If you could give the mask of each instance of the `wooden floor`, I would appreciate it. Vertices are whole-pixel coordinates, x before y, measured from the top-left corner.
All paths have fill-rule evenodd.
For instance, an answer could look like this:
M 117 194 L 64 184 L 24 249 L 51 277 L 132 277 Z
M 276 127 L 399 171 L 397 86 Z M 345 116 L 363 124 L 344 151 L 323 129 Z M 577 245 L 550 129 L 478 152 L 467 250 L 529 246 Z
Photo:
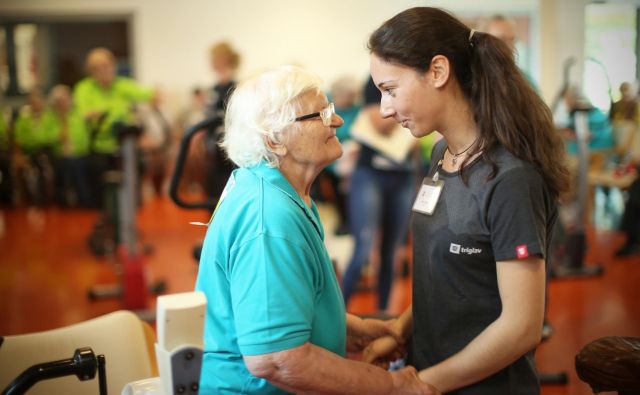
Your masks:
M 11 335 L 46 330 L 78 322 L 122 308 L 118 300 L 89 301 L 85 295 L 91 285 L 117 282 L 115 258 L 94 258 L 85 242 L 96 219 L 96 212 L 55 208 L 41 209 L 28 208 L 0 209 L 0 335 Z M 589 232 L 588 262 L 601 262 L 605 269 L 603 277 L 552 281 L 549 290 L 549 318 L 555 329 L 555 335 L 537 350 L 538 369 L 543 372 L 566 371 L 571 381 L 565 386 L 545 386 L 542 394 L 591 394 L 589 388 L 576 377 L 572 360 L 580 348 L 591 340 L 609 335 L 640 336 L 640 256 L 623 259 L 613 259 L 613 252 L 624 240 L 614 232 Z M 207 213 L 203 211 L 188 211 L 178 208 L 167 198 L 154 198 L 145 202 L 139 213 L 139 226 L 144 242 L 154 248 L 145 258 L 150 280 L 165 279 L 170 293 L 193 290 L 197 267 L 191 256 L 192 246 L 204 236 L 205 228 L 191 225 L 189 221 L 207 221 Z M 392 297 L 390 311 L 397 314 L 411 301 L 410 280 L 401 278 L 396 281 Z M 365 292 L 355 296 L 348 309 L 353 312 L 372 313 L 375 309 L 374 295 Z

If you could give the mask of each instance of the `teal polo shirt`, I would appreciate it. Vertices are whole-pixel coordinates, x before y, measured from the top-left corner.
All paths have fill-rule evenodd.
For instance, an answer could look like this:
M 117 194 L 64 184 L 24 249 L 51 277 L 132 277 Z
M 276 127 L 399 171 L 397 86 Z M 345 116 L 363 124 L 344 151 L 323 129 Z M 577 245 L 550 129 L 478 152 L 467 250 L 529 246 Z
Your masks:
M 253 167 L 236 169 L 232 175 L 205 237 L 195 289 L 204 292 L 208 300 L 204 333 L 204 353 L 200 387 L 200 394 L 253 393 L 267 394 L 286 393 L 264 380 L 251 375 L 243 361 L 242 355 L 259 355 L 291 349 L 309 342 L 341 356 L 346 354 L 346 313 L 340 289 L 329 257 L 324 245 L 324 233 L 316 206 L 308 207 L 279 170 L 262 163 Z

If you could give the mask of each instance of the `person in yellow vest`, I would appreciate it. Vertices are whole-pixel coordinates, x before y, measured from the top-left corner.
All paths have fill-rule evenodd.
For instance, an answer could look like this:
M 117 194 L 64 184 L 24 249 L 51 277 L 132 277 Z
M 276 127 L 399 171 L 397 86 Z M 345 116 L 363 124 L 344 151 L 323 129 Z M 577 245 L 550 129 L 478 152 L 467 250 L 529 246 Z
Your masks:
M 55 139 L 56 143 L 54 147 L 54 160 L 56 171 L 56 198 L 59 203 L 66 206 L 73 206 L 77 204 L 86 208 L 90 203 L 87 170 L 88 165 L 89 137 L 86 123 L 78 111 L 72 107 L 71 89 L 65 85 L 57 85 L 51 91 L 48 98 L 50 107 L 46 110 L 43 116 L 43 129 L 45 133 Z
M 53 168 L 51 164 L 51 154 L 56 139 L 47 134 L 43 128 L 43 121 L 46 108 L 46 102 L 42 91 L 37 87 L 31 91 L 28 97 L 28 103 L 20 109 L 14 125 L 14 134 L 16 150 L 14 158 L 14 164 L 20 187 L 20 195 L 26 195 L 27 201 L 39 205 L 49 203 L 53 197 Z
M 105 48 L 94 48 L 88 54 L 86 60 L 86 69 L 88 76 L 77 83 L 74 88 L 73 95 L 74 102 L 80 115 L 86 119 L 89 125 L 90 135 L 90 149 L 92 153 L 91 176 L 93 197 L 98 206 L 101 205 L 103 172 L 115 166 L 114 154 L 118 149 L 118 140 L 113 127 L 118 122 L 128 123 L 132 121 L 135 103 L 150 101 L 154 93 L 152 89 L 143 87 L 129 77 L 116 76 L 116 59 L 113 53 Z
M 99 153 L 113 153 L 118 149 L 117 136 L 112 132 L 112 127 L 115 122 L 127 122 L 131 120 L 133 106 L 137 103 L 149 101 L 153 95 L 153 89 L 143 87 L 129 77 L 116 76 L 116 59 L 112 52 L 105 48 L 95 48 L 88 53 L 86 61 L 86 68 L 88 76 L 77 83 L 73 92 L 75 104 L 79 113 L 87 119 L 96 132 L 93 150 Z

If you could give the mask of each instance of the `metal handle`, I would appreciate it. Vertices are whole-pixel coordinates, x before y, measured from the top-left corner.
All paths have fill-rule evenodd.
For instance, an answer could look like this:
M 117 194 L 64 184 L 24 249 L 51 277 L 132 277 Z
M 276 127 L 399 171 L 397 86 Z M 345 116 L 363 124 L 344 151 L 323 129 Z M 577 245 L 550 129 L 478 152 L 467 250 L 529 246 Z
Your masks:
M 180 207 L 188 209 L 206 209 L 211 211 L 217 205 L 217 199 L 209 199 L 205 201 L 193 203 L 185 201 L 179 197 L 178 189 L 184 168 L 191 141 L 196 134 L 214 129 L 222 123 L 219 117 L 213 117 L 200 122 L 190 127 L 186 130 L 181 142 L 180 148 L 177 156 L 175 168 L 171 181 L 169 193 L 173 201 Z

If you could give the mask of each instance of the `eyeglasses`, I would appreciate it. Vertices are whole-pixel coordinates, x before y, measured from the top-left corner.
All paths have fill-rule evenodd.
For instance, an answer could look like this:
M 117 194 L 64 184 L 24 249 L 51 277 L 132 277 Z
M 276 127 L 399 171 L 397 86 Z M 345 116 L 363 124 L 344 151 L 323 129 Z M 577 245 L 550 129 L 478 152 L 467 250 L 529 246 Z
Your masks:
M 318 112 L 313 113 L 297 117 L 295 120 L 296 122 L 313 118 L 317 117 L 321 117 L 324 126 L 330 126 L 332 121 L 333 114 L 335 114 L 335 108 L 334 103 L 330 103 L 327 107 Z

